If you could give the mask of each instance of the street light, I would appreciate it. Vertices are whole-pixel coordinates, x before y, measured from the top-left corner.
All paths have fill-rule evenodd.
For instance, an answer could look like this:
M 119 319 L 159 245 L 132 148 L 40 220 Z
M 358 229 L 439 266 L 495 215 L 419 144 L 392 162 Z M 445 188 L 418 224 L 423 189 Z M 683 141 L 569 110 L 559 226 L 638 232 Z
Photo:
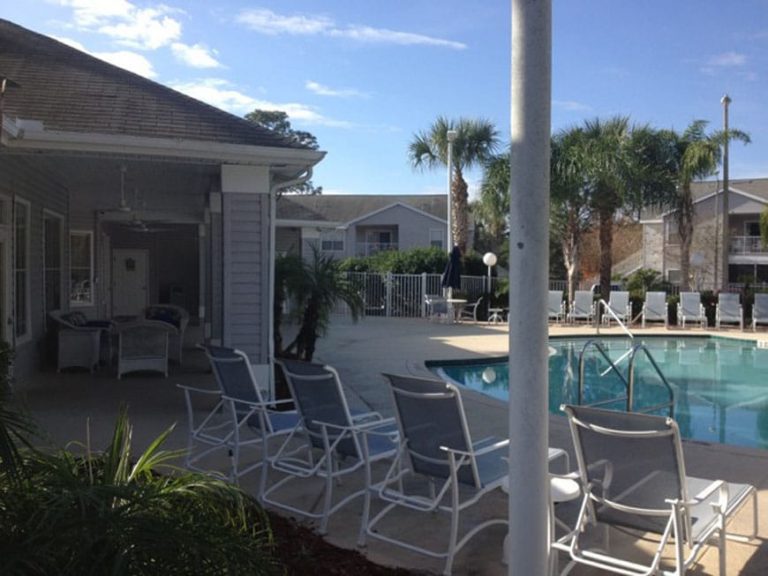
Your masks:
M 490 312 L 491 305 L 491 292 L 492 272 L 492 268 L 497 262 L 497 256 L 492 252 L 486 252 L 483 257 L 483 262 L 488 268 L 487 293 L 487 307 Z
M 724 132 L 723 155 L 723 185 L 722 212 L 723 224 L 721 232 L 722 234 L 722 274 L 721 279 L 723 291 L 727 290 L 729 281 L 728 259 L 729 255 L 729 234 L 730 230 L 728 221 L 729 209 L 729 126 L 728 110 L 731 99 L 726 93 L 721 100 L 723 107 L 723 128 Z
M 448 180 L 447 193 L 447 251 L 450 255 L 453 247 L 452 226 L 452 166 L 453 144 L 457 137 L 457 130 L 448 130 L 446 134 L 447 142 L 448 142 L 447 149 Z

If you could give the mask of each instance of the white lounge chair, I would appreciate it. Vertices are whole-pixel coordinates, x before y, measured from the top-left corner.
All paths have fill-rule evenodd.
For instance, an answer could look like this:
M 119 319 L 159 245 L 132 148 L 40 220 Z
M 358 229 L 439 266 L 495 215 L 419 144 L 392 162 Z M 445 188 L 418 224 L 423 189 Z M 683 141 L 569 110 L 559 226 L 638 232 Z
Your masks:
M 264 465 L 267 461 L 270 440 L 293 430 L 299 421 L 297 411 L 286 409 L 294 405 L 291 399 L 265 401 L 262 395 L 262 388 L 256 380 L 253 369 L 246 354 L 236 349 L 213 346 L 201 346 L 208 358 L 218 386 L 216 390 L 204 389 L 178 384 L 185 394 L 189 428 L 185 466 L 190 469 L 205 472 L 210 470 L 202 464 L 208 455 L 224 449 L 230 454 L 230 470 L 228 476 L 232 482 L 246 474 L 262 466 L 261 478 L 258 495 L 259 499 L 266 479 Z M 258 449 L 261 455 L 248 465 L 242 465 L 244 449 Z
M 550 290 L 548 293 L 548 320 L 560 323 L 565 319 L 565 303 L 563 299 L 563 290 Z
M 567 552 L 575 563 L 625 575 L 661 574 L 662 554 L 669 545 L 675 550 L 665 556 L 675 563 L 675 574 L 684 574 L 697 560 L 706 545 L 717 541 L 721 576 L 725 576 L 726 556 L 725 537 L 748 539 L 756 535 L 758 513 L 756 491 L 754 486 L 687 476 L 678 426 L 671 418 L 574 406 L 566 406 L 578 462 L 583 498 L 576 526 L 568 539 L 553 543 L 553 548 Z M 610 527 L 659 535 L 658 546 L 647 565 L 621 555 L 620 550 L 611 550 L 609 535 Z M 752 532 L 746 537 L 726 533 L 726 525 L 751 498 L 753 507 Z M 594 530 L 595 522 L 606 531 L 595 544 Z
M 755 293 L 752 311 L 752 327 L 753 331 L 756 331 L 758 324 L 768 324 L 768 293 Z
M 593 295 L 591 291 L 576 291 L 574 294 L 574 299 L 568 312 L 568 318 L 569 322 L 574 323 L 578 320 L 583 320 L 589 323 L 593 321 L 595 316 L 595 309 Z
M 678 326 L 685 328 L 687 322 L 698 322 L 701 328 L 706 328 L 706 317 L 704 307 L 701 302 L 701 296 L 699 292 L 681 292 L 678 307 L 677 316 Z
M 642 310 L 642 327 L 646 328 L 646 322 L 658 322 L 660 321 L 664 323 L 665 329 L 668 325 L 668 306 L 666 300 L 666 293 L 658 291 L 646 292 L 645 301 Z
M 334 503 L 333 488 L 343 477 L 365 468 L 367 463 L 394 457 L 398 443 L 398 433 L 393 419 L 383 419 L 378 412 L 354 413 L 349 408 L 337 371 L 331 367 L 318 364 L 287 360 L 279 361 L 295 402 L 300 419 L 298 424 L 289 434 L 274 455 L 269 457 L 270 468 L 282 472 L 285 476 L 263 491 L 262 500 L 266 503 L 290 512 L 320 521 L 319 532 L 325 534 L 330 516 L 355 498 L 367 493 L 367 486 L 351 492 Z M 295 480 L 322 479 L 321 510 L 313 511 L 319 497 L 314 490 L 302 491 L 302 502 L 288 502 L 285 485 Z M 302 453 L 296 453 L 297 443 Z
M 739 300 L 739 294 L 735 293 L 727 293 L 723 292 L 719 296 L 716 308 L 716 328 L 720 329 L 722 323 L 731 323 L 738 324 L 740 330 L 743 330 L 743 310 Z
M 460 537 L 460 515 L 489 492 L 502 487 L 508 473 L 508 439 L 490 437 L 474 443 L 468 428 L 460 393 L 454 385 L 441 381 L 385 374 L 391 385 L 402 440 L 396 456 L 383 481 L 371 484 L 366 499 L 358 544 L 363 546 L 367 538 L 376 539 L 433 557 L 445 559 L 444 574 L 450 574 L 454 556 L 477 532 L 494 524 L 503 525 L 507 523 L 506 510 L 492 519 L 478 521 Z M 445 549 L 427 548 L 407 539 L 397 528 L 387 527 L 381 522 L 390 512 L 404 509 L 428 514 L 443 513 L 451 517 L 451 533 Z M 384 508 L 375 515 L 371 515 L 372 496 L 384 503 Z
M 608 305 L 613 314 L 613 315 L 605 310 L 602 317 L 603 324 L 610 325 L 611 320 L 614 320 L 614 316 L 627 326 L 631 321 L 631 307 L 628 291 L 611 291 Z

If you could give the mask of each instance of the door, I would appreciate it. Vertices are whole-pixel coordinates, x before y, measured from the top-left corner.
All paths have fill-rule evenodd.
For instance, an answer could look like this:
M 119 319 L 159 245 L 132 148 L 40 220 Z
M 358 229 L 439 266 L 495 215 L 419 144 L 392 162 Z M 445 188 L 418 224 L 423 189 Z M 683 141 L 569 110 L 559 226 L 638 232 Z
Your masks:
M 112 254 L 112 312 L 114 316 L 140 316 L 148 305 L 148 251 L 135 249 L 113 249 Z

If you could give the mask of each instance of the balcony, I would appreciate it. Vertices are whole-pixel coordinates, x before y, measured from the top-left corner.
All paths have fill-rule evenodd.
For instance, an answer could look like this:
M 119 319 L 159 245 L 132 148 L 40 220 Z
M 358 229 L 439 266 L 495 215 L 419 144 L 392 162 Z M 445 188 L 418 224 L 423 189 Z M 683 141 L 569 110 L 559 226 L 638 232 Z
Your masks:
M 768 248 L 764 247 L 760 236 L 731 236 L 730 247 L 729 253 L 732 255 L 768 255 Z
M 398 244 L 394 242 L 388 242 L 384 243 L 378 242 L 358 242 L 356 245 L 356 250 L 355 255 L 359 257 L 370 256 L 382 251 L 398 251 Z

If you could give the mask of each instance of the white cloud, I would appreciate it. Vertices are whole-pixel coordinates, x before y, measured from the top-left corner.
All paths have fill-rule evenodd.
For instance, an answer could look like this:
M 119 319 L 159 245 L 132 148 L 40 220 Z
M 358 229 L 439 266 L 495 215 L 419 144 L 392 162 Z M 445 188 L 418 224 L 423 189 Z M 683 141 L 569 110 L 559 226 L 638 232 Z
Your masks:
M 273 35 L 285 34 L 296 35 L 321 35 L 345 38 L 361 42 L 394 44 L 401 45 L 426 45 L 459 49 L 464 49 L 468 46 L 463 43 L 414 33 L 397 31 L 361 25 L 351 25 L 343 26 L 339 25 L 331 18 L 319 15 L 303 15 L 289 16 L 278 14 L 268 9 L 257 8 L 242 11 L 235 19 L 239 22 L 258 33 Z
M 250 112 L 255 109 L 270 110 L 280 110 L 287 113 L 291 121 L 305 125 L 321 125 L 342 128 L 349 128 L 353 125 L 348 122 L 329 118 L 323 115 L 314 107 L 299 103 L 278 103 L 252 97 L 238 90 L 224 79 L 209 78 L 194 82 L 170 83 L 171 87 L 192 97 L 227 111 L 241 115 Z
M 147 58 L 140 54 L 128 51 L 117 51 L 115 52 L 92 52 L 91 55 L 117 66 L 147 78 L 154 78 L 156 75 L 152 64 Z
M 592 111 L 592 107 L 586 104 L 581 103 L 576 101 L 564 100 L 553 100 L 552 103 L 555 107 L 566 111 L 573 112 L 588 112 Z
M 727 52 L 710 57 L 705 66 L 714 67 L 736 67 L 746 65 L 746 56 L 743 54 L 730 51 L 732 52 Z
M 318 95 L 324 96 L 345 98 L 354 97 L 368 97 L 368 94 L 364 93 L 352 88 L 334 89 L 319 83 L 309 80 L 305 84 L 306 89 Z
M 180 42 L 176 42 L 171 45 L 171 50 L 175 58 L 181 62 L 193 68 L 215 68 L 222 67 L 220 63 L 214 56 L 216 52 L 200 44 L 188 45 Z

